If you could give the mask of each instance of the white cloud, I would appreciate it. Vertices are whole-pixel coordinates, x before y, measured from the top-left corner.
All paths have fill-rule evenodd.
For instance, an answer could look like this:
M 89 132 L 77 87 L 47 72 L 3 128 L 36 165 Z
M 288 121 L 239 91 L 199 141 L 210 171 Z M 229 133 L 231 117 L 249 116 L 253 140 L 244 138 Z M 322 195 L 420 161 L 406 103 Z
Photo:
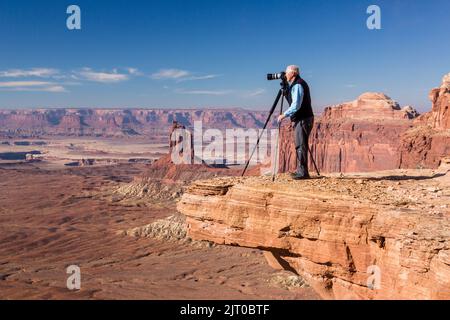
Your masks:
M 42 89 L 41 91 L 53 92 L 57 93 L 62 92 L 67 92 L 65 88 L 63 86 L 59 85 L 55 85 L 53 86 L 47 87 Z
M 225 95 L 231 93 L 231 91 L 229 90 L 178 90 L 175 92 L 182 94 L 202 95 Z
M 253 97 L 258 96 L 264 93 L 265 93 L 266 90 L 264 89 L 256 89 L 253 91 L 251 91 L 246 94 L 247 97 Z
M 6 88 L 11 87 L 24 87 L 41 86 L 53 84 L 51 82 L 35 81 L 12 81 L 10 82 L 0 82 L 0 87 Z
M 115 83 L 128 80 L 129 79 L 129 75 L 123 73 L 119 73 L 116 68 L 115 70 L 114 68 L 112 72 L 96 72 L 89 68 L 83 68 L 82 71 L 77 72 L 77 75 L 86 80 L 95 82 L 106 83 Z M 77 77 L 74 78 L 77 79 Z
M 23 77 L 39 77 L 46 78 L 55 76 L 59 74 L 59 72 L 57 69 L 47 68 L 34 68 L 32 69 L 27 70 L 21 69 L 12 69 L 4 71 L 0 71 L 0 77 L 8 77 L 12 78 Z
M 204 80 L 212 79 L 220 76 L 221 75 L 211 74 L 210 75 L 198 76 L 194 76 L 178 79 L 177 82 L 187 81 Z
M 199 80 L 204 80 L 211 79 L 221 76 L 216 74 L 201 75 L 199 76 L 192 73 L 186 70 L 176 69 L 162 69 L 157 72 L 152 74 L 151 78 L 159 80 L 162 79 L 171 79 L 176 80 L 176 82 L 192 81 Z
M 138 76 L 142 75 L 142 71 L 141 73 L 137 68 L 128 67 L 130 68 L 126 68 L 126 69 L 130 75 L 133 75 Z
M 189 76 L 190 74 L 191 73 L 185 70 L 175 69 L 162 69 L 155 73 L 150 76 L 154 79 L 177 79 Z
M 115 83 L 128 80 L 133 76 L 138 76 L 143 74 L 136 68 L 128 67 L 120 70 L 115 68 L 110 71 L 96 71 L 87 67 L 82 69 L 63 73 L 56 69 L 50 68 L 15 69 L 9 69 L 4 71 L 0 71 L 0 78 L 13 78 L 28 77 L 28 79 L 21 81 L 8 81 L 0 82 L 0 91 L 32 91 L 55 92 L 67 92 L 65 86 L 77 85 L 81 85 L 83 81 L 89 81 L 103 83 Z M 46 81 L 36 81 L 32 79 L 37 77 L 50 79 L 54 82 Z
M 78 81 L 72 81 L 68 80 L 70 81 L 65 81 L 61 82 L 61 85 L 72 86 L 78 86 L 82 85 L 82 83 Z
M 0 90 L 5 91 L 29 91 L 52 92 L 57 93 L 62 92 L 67 92 L 65 88 L 61 85 L 50 82 L 40 81 L 13 81 L 11 82 L 0 82 Z

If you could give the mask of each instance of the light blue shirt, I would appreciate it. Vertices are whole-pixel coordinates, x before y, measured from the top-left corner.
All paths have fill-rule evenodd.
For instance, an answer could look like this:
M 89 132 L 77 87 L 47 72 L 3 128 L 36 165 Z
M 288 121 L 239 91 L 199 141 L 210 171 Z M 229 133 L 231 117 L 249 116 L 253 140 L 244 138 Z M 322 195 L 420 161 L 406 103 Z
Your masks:
M 289 108 L 284 112 L 284 116 L 289 117 L 293 116 L 297 110 L 301 107 L 303 99 L 304 94 L 303 91 L 303 87 L 299 84 L 295 84 L 291 89 L 292 102 Z

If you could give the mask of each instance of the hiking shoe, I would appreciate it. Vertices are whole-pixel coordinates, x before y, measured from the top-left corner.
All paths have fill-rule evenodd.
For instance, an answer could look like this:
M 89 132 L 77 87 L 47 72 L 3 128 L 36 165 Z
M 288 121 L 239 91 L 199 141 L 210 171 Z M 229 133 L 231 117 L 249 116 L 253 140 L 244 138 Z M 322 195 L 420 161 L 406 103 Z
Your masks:
M 310 179 L 310 176 L 308 175 L 301 175 L 297 173 L 291 173 L 291 178 L 295 180 L 301 180 Z

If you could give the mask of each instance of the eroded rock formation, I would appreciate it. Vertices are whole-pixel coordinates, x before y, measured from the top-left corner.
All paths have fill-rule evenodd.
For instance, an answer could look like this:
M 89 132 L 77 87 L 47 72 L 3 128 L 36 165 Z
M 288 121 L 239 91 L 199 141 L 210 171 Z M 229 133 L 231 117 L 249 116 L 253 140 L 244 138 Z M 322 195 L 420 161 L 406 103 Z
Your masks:
M 400 168 L 413 168 L 422 167 L 435 168 L 441 164 L 441 158 L 450 154 L 450 114 L 449 110 L 450 102 L 450 73 L 443 77 L 441 87 L 431 90 L 429 97 L 432 103 L 432 110 L 429 112 L 417 118 L 414 122 L 414 127 L 408 130 L 402 135 L 399 148 L 400 164 Z
M 310 137 L 311 150 L 319 170 L 325 172 L 358 172 L 394 169 L 400 167 L 400 159 L 398 150 L 399 144 L 399 137 L 413 125 L 414 110 L 406 109 L 401 109 L 397 103 L 382 93 L 365 93 L 354 101 L 326 108 L 321 117 L 316 119 L 315 125 Z M 283 127 L 281 135 L 280 172 L 295 171 L 296 157 L 293 145 L 293 135 L 291 126 L 287 124 Z
M 450 77 L 450 73 L 443 77 L 441 87 L 432 90 L 429 97 L 433 104 L 432 110 L 431 112 L 432 116 L 431 116 L 433 127 L 440 129 L 450 129 Z
M 178 210 L 186 216 L 189 227 L 189 236 L 198 240 L 208 240 L 220 244 L 257 248 L 264 250 L 268 261 L 274 268 L 296 271 L 325 299 L 450 299 L 450 187 L 442 178 L 412 177 L 408 178 L 401 174 L 396 178 L 390 177 L 344 179 L 328 178 L 305 181 L 293 181 L 283 175 L 273 184 L 269 178 L 261 177 L 231 178 L 197 181 L 188 188 L 178 203 Z
M 232 169 L 225 167 L 218 168 L 208 165 L 200 159 L 199 163 L 194 162 L 194 157 L 192 136 L 189 136 L 185 126 L 177 122 L 173 122 L 169 132 L 169 152 L 148 166 L 144 174 L 135 177 L 133 182 L 123 186 L 118 189 L 118 193 L 128 197 L 149 198 L 155 198 L 163 200 L 171 200 L 179 197 L 185 186 L 192 181 L 199 179 L 203 179 L 220 176 L 235 176 L 240 174 L 240 170 Z
M 450 74 L 444 77 L 441 87 L 432 90 L 430 94 L 432 105 L 432 110 L 419 117 L 415 110 L 408 106 L 402 108 L 392 99 L 381 93 L 365 93 L 354 101 L 326 108 L 321 117 L 316 118 L 316 123 L 310 137 L 311 149 L 319 169 L 324 172 L 361 172 L 396 169 L 401 168 L 437 168 L 442 157 L 450 154 L 450 114 L 449 110 L 450 96 Z M 296 166 L 296 158 L 293 143 L 292 128 L 286 123 L 281 133 L 281 140 L 279 164 L 281 172 L 294 171 Z
M 343 119 L 343 118 L 347 119 L 380 120 L 388 120 L 411 119 L 414 117 L 417 112 L 411 107 L 401 108 L 398 103 L 389 97 L 382 93 L 366 92 L 353 101 L 325 108 L 322 118 L 324 120 Z

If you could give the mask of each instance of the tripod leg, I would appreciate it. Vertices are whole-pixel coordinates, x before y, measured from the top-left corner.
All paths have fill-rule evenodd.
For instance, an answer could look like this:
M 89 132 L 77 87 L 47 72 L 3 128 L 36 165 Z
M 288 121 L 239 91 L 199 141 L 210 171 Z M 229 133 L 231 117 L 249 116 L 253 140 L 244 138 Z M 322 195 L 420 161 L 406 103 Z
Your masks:
M 272 115 L 275 110 L 283 91 L 280 89 L 275 99 L 268 116 L 261 132 L 259 136 L 251 154 L 248 159 L 241 175 L 242 176 L 244 176 L 247 169 L 251 160 L 256 149 L 259 144 L 261 138 L 269 122 Z
M 281 127 L 281 123 L 279 121 L 278 126 L 278 132 L 275 150 L 275 158 L 272 177 L 272 182 L 276 181 L 275 180 L 275 177 L 278 172 L 278 165 L 279 144 Z M 283 107 L 284 97 L 281 97 L 281 103 L 280 112 L 280 116 L 283 112 Z

